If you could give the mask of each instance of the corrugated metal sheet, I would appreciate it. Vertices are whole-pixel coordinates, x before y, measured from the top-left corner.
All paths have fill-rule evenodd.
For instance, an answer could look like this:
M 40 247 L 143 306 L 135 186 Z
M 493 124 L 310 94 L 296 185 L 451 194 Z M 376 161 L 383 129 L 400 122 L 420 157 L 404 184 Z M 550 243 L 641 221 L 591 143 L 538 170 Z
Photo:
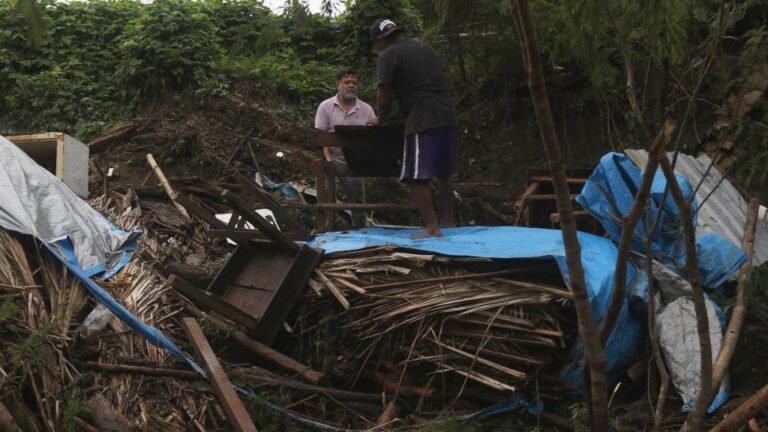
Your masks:
M 741 247 L 748 204 L 738 191 L 726 177 L 718 187 L 722 175 L 713 167 L 707 175 L 703 183 L 696 193 L 696 197 L 699 207 L 697 218 L 696 235 L 699 236 L 710 232 L 715 233 L 738 247 Z M 712 161 L 708 156 L 702 155 L 697 158 L 689 155 L 679 154 L 675 168 L 676 173 L 685 176 L 694 189 L 698 184 Z M 754 248 L 753 265 L 758 265 L 768 261 L 768 225 L 758 220 Z M 625 151 L 629 158 L 640 168 L 644 170 L 648 156 L 647 151 L 630 149 Z M 717 188 L 702 206 L 702 202 L 712 191 L 717 186 Z M 672 159 L 672 152 L 668 156 Z

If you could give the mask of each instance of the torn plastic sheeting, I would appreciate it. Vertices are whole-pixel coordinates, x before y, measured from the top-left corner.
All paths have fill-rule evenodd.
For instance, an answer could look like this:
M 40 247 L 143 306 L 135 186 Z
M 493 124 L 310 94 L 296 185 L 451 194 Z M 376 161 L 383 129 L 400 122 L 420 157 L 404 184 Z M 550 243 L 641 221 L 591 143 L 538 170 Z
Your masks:
M 689 282 L 657 261 L 653 261 L 653 277 L 657 287 L 656 294 L 656 326 L 659 343 L 674 386 L 683 397 L 682 411 L 686 412 L 690 410 L 700 389 L 700 357 L 701 353 L 694 307 L 691 298 L 692 289 Z M 707 310 L 710 338 L 712 349 L 712 359 L 713 365 L 722 344 L 722 330 L 726 324 L 723 311 L 707 297 Z M 727 373 L 707 412 L 713 412 L 727 400 L 731 392 Z M 647 302 L 647 291 L 641 294 Z
M 689 412 L 692 408 L 700 389 L 701 353 L 697 328 L 697 324 L 693 301 L 688 296 L 681 296 L 661 308 L 656 317 L 660 344 L 673 384 L 683 398 L 682 412 Z M 712 363 L 714 364 L 722 344 L 722 328 L 714 305 L 711 300 L 707 299 L 706 304 L 712 355 Z M 708 412 L 712 413 L 724 403 L 730 395 L 729 381 L 726 376 L 715 398 L 708 408 Z
M 19 148 L 4 137 L 0 136 L 0 226 L 9 230 L 34 236 L 57 250 L 60 256 L 79 266 L 86 275 L 91 276 L 101 273 L 103 278 L 110 277 L 127 263 L 141 231 L 126 233 L 116 228 L 104 217 L 76 195 L 63 183 L 52 174 L 38 164 Z
M 618 243 L 622 228 L 622 218 L 630 209 L 639 188 L 643 173 L 626 155 L 618 153 L 609 153 L 602 157 L 600 163 L 588 180 L 576 201 L 598 220 L 614 242 Z M 651 246 L 653 257 L 671 268 L 684 271 L 686 267 L 685 258 L 684 236 L 679 210 L 670 192 L 662 204 L 663 192 L 666 186 L 666 180 L 660 170 L 655 173 L 651 189 L 649 204 L 651 221 L 655 220 L 657 214 L 661 213 L 658 229 L 654 233 Z M 696 248 L 702 284 L 709 288 L 716 288 L 734 275 L 746 260 L 746 255 L 738 248 L 713 233 L 696 239 Z M 631 250 L 645 254 L 646 222 L 647 213 L 644 212 L 636 228 L 631 244 Z M 691 203 L 692 209 L 695 213 L 696 203 L 691 186 L 683 176 L 675 175 L 684 195 Z
M 54 257 L 60 260 L 72 273 L 76 277 L 81 281 L 86 289 L 98 302 L 102 304 L 129 327 L 143 336 L 146 340 L 154 345 L 166 350 L 173 355 L 189 364 L 194 370 L 204 376 L 206 375 L 203 369 L 188 355 L 182 351 L 161 331 L 143 322 L 116 300 L 100 286 L 93 281 L 77 264 L 71 262 L 59 254 L 56 249 L 44 243 Z
M 505 226 L 501 227 L 467 227 L 443 229 L 443 237 L 412 240 L 409 236 L 420 230 L 371 228 L 351 231 L 322 233 L 307 245 L 324 249 L 326 255 L 381 246 L 391 246 L 455 256 L 506 259 L 545 258 L 554 258 L 566 282 L 567 270 L 561 231 L 544 229 Z M 608 239 L 585 233 L 578 233 L 581 246 L 581 256 L 590 303 L 595 321 L 599 324 L 606 312 L 611 299 L 617 251 L 615 245 Z M 605 349 L 609 382 L 616 382 L 638 355 L 645 332 L 644 317 L 637 318 L 629 312 L 626 301 Z M 580 387 L 583 379 L 578 359 L 563 372 L 564 381 Z M 629 286 L 635 279 L 636 269 L 630 263 L 627 278 Z
M 146 338 L 150 343 L 165 349 L 188 363 L 198 372 L 204 372 L 191 358 L 176 347 L 161 331 L 145 324 L 89 278 L 100 273 L 107 279 L 127 264 L 141 232 L 125 233 L 114 226 L 103 216 L 74 194 L 71 190 L 52 174 L 43 168 L 7 139 L 0 135 L 0 227 L 35 237 L 80 280 L 91 295 L 130 327 Z

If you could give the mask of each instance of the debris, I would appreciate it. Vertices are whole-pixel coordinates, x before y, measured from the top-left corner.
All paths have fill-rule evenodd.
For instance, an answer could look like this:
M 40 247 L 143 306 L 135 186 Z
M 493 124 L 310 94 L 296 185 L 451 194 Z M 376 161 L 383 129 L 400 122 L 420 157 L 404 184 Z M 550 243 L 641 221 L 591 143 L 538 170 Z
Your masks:
M 194 348 L 196 355 L 202 362 L 207 372 L 214 389 L 225 411 L 230 422 L 236 431 L 241 432 L 255 431 L 257 430 L 243 404 L 235 392 L 231 383 L 222 368 L 215 354 L 211 348 L 201 329 L 194 318 L 184 318 L 182 321 L 184 329 L 188 337 Z
M 183 206 L 176 202 L 176 194 L 165 176 L 163 172 L 156 162 L 152 154 L 148 153 L 146 156 L 147 161 L 160 182 L 163 188 L 168 195 L 168 196 L 173 203 L 177 210 L 185 216 L 190 217 L 186 210 Z
M 249 337 L 241 332 L 234 332 L 231 337 L 235 341 L 272 365 L 299 377 L 308 383 L 316 385 L 323 381 L 324 376 L 310 367 L 302 364 L 276 351 L 256 340 Z

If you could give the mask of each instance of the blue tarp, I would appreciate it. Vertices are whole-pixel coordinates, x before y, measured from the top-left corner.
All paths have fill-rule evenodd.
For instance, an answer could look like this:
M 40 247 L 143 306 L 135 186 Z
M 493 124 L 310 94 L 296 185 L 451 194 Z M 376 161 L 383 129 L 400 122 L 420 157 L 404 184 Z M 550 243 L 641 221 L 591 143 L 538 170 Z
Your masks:
M 203 372 L 200 367 L 159 330 L 144 323 L 89 278 L 97 275 L 105 279 L 112 276 L 129 262 L 137 240 L 143 233 L 139 230 L 129 233 L 121 230 L 76 195 L 62 182 L 4 137 L 0 136 L 0 228 L 32 236 L 39 240 L 79 279 L 93 296 L 116 316 L 152 343 L 166 350 L 190 364 L 197 372 Z
M 622 227 L 621 220 L 631 207 L 640 184 L 643 173 L 624 153 L 609 153 L 602 157 L 600 163 L 588 180 L 576 201 L 598 220 L 614 242 L 618 243 Z M 662 197 L 666 184 L 666 180 L 660 170 L 654 176 L 649 203 L 651 223 L 660 212 L 660 221 L 652 240 L 652 253 L 654 259 L 661 262 L 671 269 L 685 275 L 685 256 L 684 237 L 679 210 L 670 192 L 662 204 Z M 696 247 L 702 284 L 709 288 L 717 288 L 734 275 L 746 260 L 745 254 L 738 248 L 714 234 L 709 234 L 696 239 Z M 631 249 L 645 255 L 646 223 L 647 213 L 644 212 L 632 238 Z M 696 203 L 691 186 L 684 177 L 677 175 L 677 180 L 685 196 L 691 204 L 695 224 Z
M 373 228 L 351 231 L 319 234 L 309 245 L 324 249 L 326 254 L 331 254 L 380 246 L 391 246 L 452 256 L 475 257 L 503 259 L 553 258 L 567 282 L 567 270 L 561 231 L 555 230 L 515 227 L 463 227 L 443 229 L 444 237 L 413 240 L 408 237 L 418 230 Z M 600 323 L 610 303 L 617 251 L 613 243 L 608 239 L 579 232 L 586 285 L 595 320 Z M 626 302 L 605 350 L 609 380 L 615 383 L 638 355 L 644 333 L 644 317 L 636 317 L 628 311 Z M 566 368 L 563 374 L 567 383 L 580 386 L 582 381 L 580 360 Z M 632 284 L 637 272 L 631 264 L 628 269 L 628 285 Z
M 576 199 L 578 203 L 598 220 L 614 242 L 618 243 L 622 229 L 622 220 L 632 206 L 644 173 L 624 154 L 609 153 L 604 156 Z M 660 169 L 654 175 L 648 205 L 650 212 L 644 212 L 635 230 L 631 244 L 631 250 L 644 255 L 649 224 L 659 218 L 659 224 L 652 238 L 651 249 L 653 259 L 660 262 L 684 281 L 687 274 L 684 239 L 680 210 L 670 193 L 662 200 L 667 184 L 666 179 Z M 697 373 L 689 371 L 691 361 L 698 360 L 700 350 L 697 337 L 684 337 L 694 333 L 696 320 L 691 299 L 685 298 L 665 315 L 665 303 L 658 306 L 656 318 L 660 323 L 662 346 L 668 353 L 667 360 L 673 380 L 680 391 L 681 381 L 686 384 L 682 392 L 689 400 L 685 400 L 684 410 L 689 409 L 698 390 Z M 732 278 L 747 259 L 743 251 L 715 234 L 710 233 L 696 239 L 696 252 L 699 272 L 704 288 L 716 289 Z M 647 276 L 643 274 L 644 283 L 631 288 L 630 297 L 633 311 L 647 310 Z M 675 175 L 683 194 L 690 204 L 695 223 L 697 204 L 691 186 L 685 177 Z M 708 409 L 713 411 L 725 401 L 731 392 L 725 383 Z M 722 329 L 720 323 L 710 319 L 710 331 L 718 336 Z M 713 346 L 719 346 L 721 340 L 713 336 Z M 659 289 L 663 291 L 664 283 L 660 282 Z M 676 313 L 671 319 L 667 315 Z

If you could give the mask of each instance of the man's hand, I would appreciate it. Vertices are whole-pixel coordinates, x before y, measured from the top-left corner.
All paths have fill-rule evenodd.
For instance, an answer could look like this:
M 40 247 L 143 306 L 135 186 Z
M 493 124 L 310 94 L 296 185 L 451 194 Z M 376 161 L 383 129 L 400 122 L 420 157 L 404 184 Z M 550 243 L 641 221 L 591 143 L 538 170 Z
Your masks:
M 378 125 L 379 123 L 378 119 L 375 115 L 367 120 L 366 125 Z

